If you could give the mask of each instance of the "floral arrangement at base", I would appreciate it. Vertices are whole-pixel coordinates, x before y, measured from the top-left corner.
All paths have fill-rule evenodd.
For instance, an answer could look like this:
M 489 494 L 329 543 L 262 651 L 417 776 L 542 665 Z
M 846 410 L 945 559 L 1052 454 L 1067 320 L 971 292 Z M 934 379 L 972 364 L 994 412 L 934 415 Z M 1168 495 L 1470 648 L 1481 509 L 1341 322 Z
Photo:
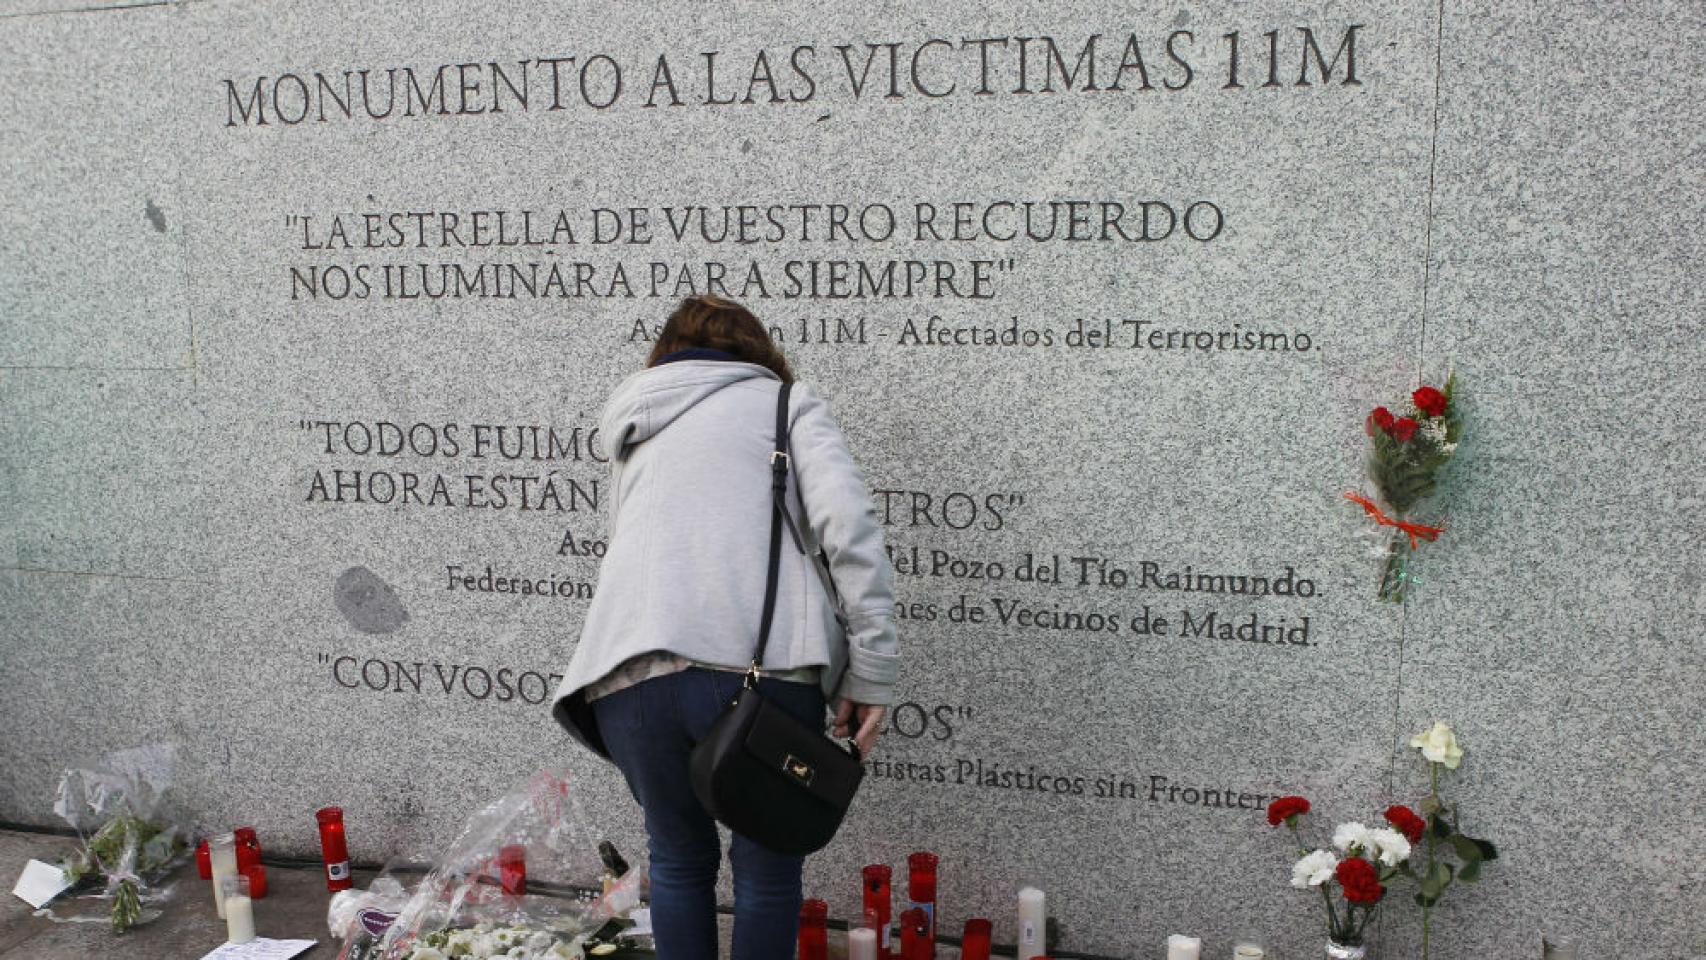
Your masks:
M 579 934 L 567 940 L 554 931 L 521 925 L 480 923 L 472 926 L 430 933 L 417 940 L 405 956 L 406 960 L 491 960 L 495 958 L 514 958 L 518 960 L 584 960 L 589 957 L 609 958 L 656 957 L 652 951 L 641 948 L 637 940 L 621 935 L 627 926 L 621 923 L 608 924 L 593 935 Z
M 1418 804 L 1420 811 L 1394 803 L 1383 811 L 1384 827 L 1368 827 L 1360 823 L 1343 823 L 1334 831 L 1330 847 L 1311 849 L 1301 839 L 1300 822 L 1311 810 L 1310 802 L 1302 796 L 1282 796 L 1269 805 L 1266 818 L 1271 826 L 1285 825 L 1295 836 L 1302 856 L 1293 866 L 1291 884 L 1300 889 L 1318 888 L 1325 907 L 1329 940 L 1336 944 L 1359 948 L 1369 922 L 1388 892 L 1388 884 L 1399 877 L 1416 885 L 1414 901 L 1422 910 L 1422 959 L 1430 960 L 1432 911 L 1453 883 L 1476 883 L 1485 864 L 1500 857 L 1494 843 L 1462 833 L 1456 804 L 1447 805 L 1440 793 L 1441 770 L 1457 770 L 1464 753 L 1451 727 L 1437 721 L 1410 739 L 1409 746 L 1419 751 L 1429 767 L 1430 794 Z
M 60 865 L 72 888 L 90 890 L 83 898 L 111 901 L 105 911 L 114 931 L 120 933 L 162 915 L 155 905 L 171 897 L 174 886 L 159 884 L 188 852 L 187 829 L 173 819 L 165 796 L 171 784 L 176 748 L 169 744 L 153 744 L 112 753 L 96 764 L 66 769 L 57 788 L 54 810 L 85 839 Z M 74 903 L 61 915 L 51 908 L 42 912 L 53 920 L 86 920 Z
M 1442 526 L 1417 523 L 1408 519 L 1417 505 L 1435 491 L 1439 472 L 1455 453 L 1462 433 L 1462 420 L 1452 402 L 1456 385 L 1454 373 L 1449 375 L 1443 390 L 1424 385 L 1412 393 L 1413 409 L 1405 416 L 1396 416 L 1384 406 L 1376 407 L 1365 420 L 1364 429 L 1371 440 L 1368 473 L 1391 516 L 1372 499 L 1352 491 L 1343 496 L 1359 505 L 1380 526 L 1393 528 L 1387 544 L 1385 565 L 1377 595 L 1382 600 L 1402 603 L 1407 586 L 1415 579 L 1408 569 L 1412 555 L 1422 542 L 1434 542 L 1444 530 Z
M 1300 823 L 1310 810 L 1310 802 L 1302 796 L 1285 796 L 1272 801 L 1266 815 L 1271 826 L 1285 825 L 1292 833 L 1303 856 L 1293 864 L 1291 884 L 1298 889 L 1318 889 L 1325 909 L 1326 928 L 1329 940 L 1342 946 L 1361 946 L 1367 926 L 1385 897 L 1388 882 L 1406 870 L 1412 850 L 1410 838 L 1392 826 L 1372 828 L 1358 822 L 1341 823 L 1332 835 L 1331 846 L 1312 849 L 1302 839 Z

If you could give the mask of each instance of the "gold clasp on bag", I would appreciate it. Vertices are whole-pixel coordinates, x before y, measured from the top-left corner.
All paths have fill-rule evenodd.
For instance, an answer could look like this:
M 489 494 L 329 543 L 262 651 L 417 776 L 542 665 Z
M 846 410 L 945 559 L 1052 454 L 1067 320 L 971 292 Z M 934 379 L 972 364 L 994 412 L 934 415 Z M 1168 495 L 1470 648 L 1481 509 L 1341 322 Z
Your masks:
M 814 776 L 814 771 L 811 766 L 790 754 L 786 758 L 782 766 L 785 772 L 805 785 L 810 785 Z

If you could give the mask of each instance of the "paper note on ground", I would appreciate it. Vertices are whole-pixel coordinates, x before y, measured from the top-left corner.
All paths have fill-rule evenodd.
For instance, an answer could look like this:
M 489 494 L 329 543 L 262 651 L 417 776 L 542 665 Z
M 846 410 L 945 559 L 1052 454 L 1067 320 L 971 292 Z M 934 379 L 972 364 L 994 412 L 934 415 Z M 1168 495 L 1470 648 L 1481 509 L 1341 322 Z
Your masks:
M 227 943 L 204 955 L 200 960 L 287 960 L 304 952 L 316 944 L 317 940 L 277 940 L 265 938 L 257 938 L 246 943 L 240 944 Z
M 27 862 L 12 892 L 33 907 L 38 910 L 59 894 L 71 886 L 60 867 L 32 859 Z

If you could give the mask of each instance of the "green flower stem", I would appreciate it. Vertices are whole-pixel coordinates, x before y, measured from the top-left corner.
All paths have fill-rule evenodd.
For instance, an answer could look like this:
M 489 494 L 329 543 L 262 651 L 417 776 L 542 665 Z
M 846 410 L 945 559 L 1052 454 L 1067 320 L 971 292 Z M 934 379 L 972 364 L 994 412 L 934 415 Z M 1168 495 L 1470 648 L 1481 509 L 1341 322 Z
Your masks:
M 1388 544 L 1387 555 L 1378 594 L 1379 599 L 1396 603 L 1403 603 L 1409 575 L 1408 568 L 1413 550 L 1410 545 L 1408 536 L 1401 530 L 1394 530 Z
M 1430 899 L 1422 906 L 1422 960 L 1429 960 L 1430 954 L 1431 915 L 1434 902 Z M 1430 798 L 1435 811 L 1431 816 L 1438 816 L 1441 808 L 1438 792 L 1438 763 L 1429 761 L 1430 779 Z M 1435 859 L 1436 837 L 1430 823 L 1426 831 L 1427 841 L 1428 867 L 1430 871 Z
M 1334 909 L 1327 882 L 1318 886 L 1327 911 L 1329 922 L 1329 937 L 1335 937 L 1339 936 L 1339 925 L 1337 915 Z M 1296 816 L 1287 819 L 1287 825 L 1292 833 L 1301 853 L 1307 855 L 1311 852 L 1303 843 L 1296 824 Z

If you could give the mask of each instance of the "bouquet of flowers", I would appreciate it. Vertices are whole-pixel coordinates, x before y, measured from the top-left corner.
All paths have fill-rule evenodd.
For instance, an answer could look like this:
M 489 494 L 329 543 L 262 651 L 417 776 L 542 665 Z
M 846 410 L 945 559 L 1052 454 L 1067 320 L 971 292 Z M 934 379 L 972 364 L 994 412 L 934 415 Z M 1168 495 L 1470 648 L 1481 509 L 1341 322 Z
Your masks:
M 1422 541 L 1434 542 L 1444 528 L 1412 522 L 1408 519 L 1415 507 L 1435 491 L 1438 473 L 1456 451 L 1463 424 L 1452 402 L 1456 376 L 1451 374 L 1442 390 L 1423 385 L 1412 393 L 1413 409 L 1405 416 L 1396 416 L 1384 406 L 1376 407 L 1365 420 L 1365 431 L 1373 442 L 1368 463 L 1369 476 L 1391 513 L 1390 517 L 1374 501 L 1356 492 L 1346 493 L 1345 497 L 1359 504 L 1378 525 L 1393 527 L 1387 546 L 1385 566 L 1378 593 L 1380 599 L 1401 603 L 1411 576 L 1408 569 L 1411 554 Z
M 631 926 L 626 916 L 639 902 L 646 872 L 600 850 L 602 839 L 581 812 L 566 770 L 542 770 L 523 784 L 474 813 L 450 847 L 437 855 L 408 890 L 392 876 L 381 877 L 368 891 L 333 899 L 328 912 L 328 926 L 344 942 L 343 960 L 440 960 L 497 957 L 561 960 L 638 955 L 641 945 L 623 933 Z
M 1331 846 L 1312 849 L 1301 838 L 1298 825 L 1311 808 L 1308 800 L 1300 796 L 1285 796 L 1272 801 L 1266 815 L 1271 826 L 1285 825 L 1292 833 L 1302 856 L 1293 864 L 1291 884 L 1300 889 L 1317 888 L 1325 908 L 1328 938 L 1334 945 L 1345 949 L 1344 956 L 1359 956 L 1366 927 L 1387 893 L 1387 882 L 1407 870 L 1414 838 L 1404 829 L 1414 825 L 1389 819 L 1389 826 L 1372 828 L 1358 822 L 1342 823 L 1333 833 Z
M 101 887 L 93 897 L 112 901 L 105 914 L 116 933 L 159 916 L 159 910 L 144 910 L 144 902 L 164 900 L 171 890 L 151 887 L 174 867 L 187 850 L 186 830 L 167 816 L 164 794 L 171 783 L 174 751 L 170 745 L 153 745 L 116 753 L 93 765 L 65 770 L 56 793 L 55 811 L 84 837 L 81 846 L 60 864 L 66 879 L 75 887 Z M 54 919 L 89 920 L 85 915 Z

